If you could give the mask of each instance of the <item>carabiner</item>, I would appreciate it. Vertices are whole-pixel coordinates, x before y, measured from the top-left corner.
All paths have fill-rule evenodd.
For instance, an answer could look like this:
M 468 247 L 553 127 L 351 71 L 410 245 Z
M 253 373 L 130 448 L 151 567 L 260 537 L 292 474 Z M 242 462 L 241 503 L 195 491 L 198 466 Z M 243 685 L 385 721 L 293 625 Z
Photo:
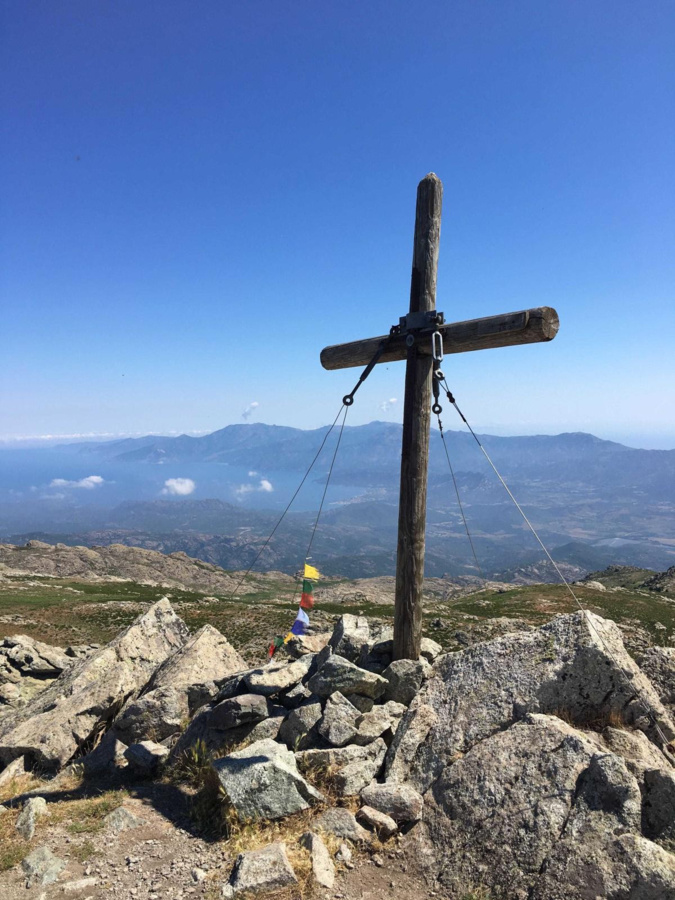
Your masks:
M 441 333 L 438 330 L 432 333 L 432 356 L 433 360 L 440 363 L 443 359 L 443 341 Z

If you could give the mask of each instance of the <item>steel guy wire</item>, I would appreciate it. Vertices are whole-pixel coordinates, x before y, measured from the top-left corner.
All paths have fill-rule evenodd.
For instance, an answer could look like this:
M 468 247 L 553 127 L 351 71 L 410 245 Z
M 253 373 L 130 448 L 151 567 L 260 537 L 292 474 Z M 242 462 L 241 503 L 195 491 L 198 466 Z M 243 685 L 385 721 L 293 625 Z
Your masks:
M 629 689 L 629 693 L 639 702 L 646 714 L 648 719 L 663 742 L 663 748 L 667 753 L 669 742 L 657 721 L 653 711 L 636 688 L 631 683 L 615 656 L 595 626 L 588 611 L 582 604 L 543 542 L 522 508 L 514 496 L 481 442 L 466 418 L 458 406 L 444 376 L 442 381 L 448 400 L 454 407 L 465 424 L 491 467 L 555 570 L 561 580 L 585 617 L 590 627 L 603 647 L 614 663 L 621 677 Z

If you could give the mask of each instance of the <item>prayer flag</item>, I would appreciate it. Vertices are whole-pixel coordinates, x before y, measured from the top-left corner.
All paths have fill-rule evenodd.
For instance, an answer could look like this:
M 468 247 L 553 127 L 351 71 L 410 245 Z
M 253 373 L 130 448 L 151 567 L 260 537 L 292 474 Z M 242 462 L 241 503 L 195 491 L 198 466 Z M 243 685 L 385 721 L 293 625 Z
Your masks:
M 302 591 L 300 605 L 303 609 L 312 609 L 314 605 L 313 588 L 312 582 L 304 578 L 302 586 Z
M 278 648 L 282 646 L 285 642 L 283 636 L 276 636 L 272 641 L 269 647 L 268 652 L 268 659 L 271 659 Z
M 312 580 L 318 580 L 321 576 L 317 568 L 305 562 L 300 603 L 296 618 L 290 630 L 285 637 L 276 636 L 269 646 L 268 656 L 270 660 L 278 648 L 289 642 L 293 637 L 307 634 L 310 624 L 309 617 L 305 611 L 314 608 L 313 584 Z
M 303 609 L 299 609 L 296 619 L 291 628 L 291 632 L 295 635 L 306 635 L 309 624 L 309 618 Z

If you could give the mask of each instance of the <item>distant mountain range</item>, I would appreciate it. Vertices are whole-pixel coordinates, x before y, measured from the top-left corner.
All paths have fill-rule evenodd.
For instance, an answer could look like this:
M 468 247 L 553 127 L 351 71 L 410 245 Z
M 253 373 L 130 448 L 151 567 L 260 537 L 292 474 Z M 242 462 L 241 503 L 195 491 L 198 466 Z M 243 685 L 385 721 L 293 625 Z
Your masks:
M 620 490 L 638 492 L 640 496 L 675 501 L 675 450 L 646 450 L 634 449 L 584 433 L 566 433 L 553 436 L 502 437 L 483 435 L 481 439 L 503 474 L 535 482 L 551 478 L 557 484 L 571 482 L 605 492 Z M 304 471 L 327 431 L 326 427 L 309 431 L 288 427 L 252 424 L 228 426 L 206 436 L 146 437 L 107 442 L 71 444 L 66 449 L 95 458 L 132 463 L 181 463 L 208 462 L 270 470 Z M 345 428 L 334 476 L 340 483 L 389 486 L 393 477 L 398 477 L 400 461 L 401 427 L 396 423 L 374 422 L 365 425 Z M 446 436 L 455 470 L 485 473 L 489 471 L 471 435 L 460 431 L 447 431 Z M 436 431 L 432 436 L 430 462 L 432 472 L 439 476 L 448 472 Z
M 486 435 L 480 438 L 543 538 L 559 559 L 582 573 L 616 563 L 664 570 L 675 563 L 675 451 L 638 450 L 580 432 L 553 436 L 501 437 Z M 217 499 L 170 499 L 121 502 L 113 507 L 40 505 L 22 520 L 18 503 L 10 517 L 1 509 L 0 530 L 5 538 L 20 542 L 26 536 L 87 544 L 116 542 L 170 552 L 179 550 L 226 568 L 246 568 L 280 516 L 277 510 L 254 509 Z M 346 499 L 329 498 L 313 550 L 326 572 L 354 577 L 393 573 L 395 561 L 401 427 L 393 423 L 375 422 L 345 429 L 333 477 Z M 229 467 L 267 473 L 285 471 L 287 484 L 299 482 L 325 435 L 326 428 L 311 431 L 259 424 L 232 425 L 203 437 L 147 437 L 106 442 L 71 444 L 58 450 L 86 462 L 86 475 L 98 471 L 95 463 L 116 465 L 118 471 L 133 471 L 138 482 L 167 468 L 202 466 L 227 473 Z M 540 562 L 541 552 L 469 433 L 447 432 L 448 447 L 481 567 L 492 578 Z M 477 575 L 457 505 L 454 489 L 438 433 L 432 433 L 427 535 L 427 575 Z M 292 511 L 262 556 L 259 566 L 294 571 L 305 552 L 314 513 Z M 324 480 L 330 451 L 309 478 Z

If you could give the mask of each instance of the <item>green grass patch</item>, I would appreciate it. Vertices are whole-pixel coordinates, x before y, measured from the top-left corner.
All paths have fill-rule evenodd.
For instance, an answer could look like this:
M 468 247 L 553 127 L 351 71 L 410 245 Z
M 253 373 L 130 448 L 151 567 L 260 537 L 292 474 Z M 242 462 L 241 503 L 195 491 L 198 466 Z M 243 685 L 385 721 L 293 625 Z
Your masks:
M 93 583 L 33 576 L 14 576 L 0 584 L 0 623 L 0 636 L 19 632 L 53 644 L 107 643 L 135 620 L 149 605 L 166 595 L 193 632 L 207 623 L 222 631 L 250 664 L 264 660 L 271 638 L 288 631 L 295 616 L 299 595 L 282 579 L 263 582 L 254 574 L 248 576 L 236 597 L 217 596 L 207 602 L 203 593 L 124 582 Z M 427 592 L 424 605 L 424 633 L 439 642 L 447 651 L 461 647 L 454 634 L 496 617 L 518 619 L 534 625 L 544 624 L 556 614 L 574 612 L 578 607 L 563 585 L 540 584 L 520 586 L 501 591 L 480 591 L 448 599 Z M 657 593 L 632 588 L 602 591 L 577 585 L 573 588 L 583 605 L 602 616 L 628 626 L 633 623 L 646 629 L 653 644 L 668 644 L 675 631 L 675 604 Z M 361 614 L 389 625 L 393 620 L 393 605 L 362 602 L 318 602 L 311 616 L 315 629 L 330 630 L 335 619 L 344 613 Z M 436 618 L 441 619 L 441 628 L 431 627 Z

